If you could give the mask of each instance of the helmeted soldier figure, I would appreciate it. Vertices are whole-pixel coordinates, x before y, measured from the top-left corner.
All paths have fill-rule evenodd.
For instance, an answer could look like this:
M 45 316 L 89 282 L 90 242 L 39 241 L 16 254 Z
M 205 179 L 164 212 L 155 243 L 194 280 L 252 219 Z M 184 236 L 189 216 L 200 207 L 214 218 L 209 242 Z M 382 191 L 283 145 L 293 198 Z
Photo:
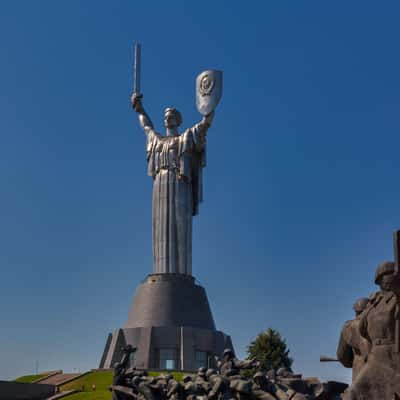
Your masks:
M 197 374 L 195 378 L 196 381 L 200 381 L 201 382 L 206 381 L 206 373 L 207 369 L 204 367 L 200 367 L 197 372 Z
M 384 262 L 376 269 L 375 282 L 382 290 L 370 298 L 370 303 L 360 317 L 359 329 L 361 334 L 369 343 L 371 349 L 368 355 L 367 363 L 363 367 L 349 389 L 345 393 L 342 399 L 351 400 L 367 399 L 372 400 L 393 400 L 395 393 L 400 394 L 400 373 L 398 359 L 399 354 L 394 352 L 396 339 L 395 330 L 396 319 L 400 317 L 397 297 L 400 293 L 400 276 L 395 273 L 394 262 Z
M 114 373 L 112 385 L 124 385 L 125 383 L 125 374 L 129 367 L 129 361 L 130 355 L 134 350 L 132 346 L 130 345 L 125 346 L 127 347 L 122 348 L 122 357 L 120 362 L 116 362 L 114 365 Z
M 206 372 L 206 378 L 210 385 L 210 390 L 208 393 L 208 399 L 217 400 L 226 397 L 225 395 L 228 391 L 229 387 L 229 381 L 225 378 L 218 374 L 216 370 L 212 369 L 208 369 Z
M 250 396 L 251 392 L 251 382 L 247 380 L 240 375 L 240 369 L 247 369 L 256 368 L 260 365 L 255 359 L 247 360 L 242 361 L 235 358 L 232 349 L 225 349 L 223 353 L 223 357 L 220 364 L 220 371 L 221 375 L 229 380 L 229 390 L 236 398 L 240 398 Z
M 198 391 L 203 393 L 206 394 L 208 393 L 210 389 L 210 385 L 208 381 L 207 380 L 206 373 L 207 369 L 204 367 L 200 367 L 197 372 L 197 374 L 194 381 L 195 383 L 198 387 Z
M 161 375 L 157 377 L 149 377 L 147 378 L 143 376 L 137 388 L 138 393 L 147 400 L 160 400 L 165 399 L 166 395 L 167 387 L 169 380 L 173 378 L 171 374 L 166 375 Z
M 276 392 L 275 394 L 279 399 L 283 399 L 287 398 L 291 400 L 302 400 L 311 399 L 314 397 L 311 396 L 309 387 L 306 381 L 303 379 L 301 374 L 296 374 L 292 372 L 287 368 L 282 367 L 277 370 L 276 377 L 276 385 L 275 383 Z
M 128 345 L 122 349 L 122 356 L 121 361 L 114 364 L 114 374 L 112 382 L 112 386 L 109 388 L 112 392 L 112 400 L 122 400 L 136 398 L 137 392 L 135 392 L 136 388 L 132 386 L 132 379 L 136 376 L 142 374 L 133 367 L 129 368 L 130 354 L 135 350 L 132 346 Z
M 266 377 L 267 377 L 269 381 L 274 382 L 275 382 L 276 378 L 276 373 L 275 369 L 271 369 L 266 372 Z
M 362 312 L 365 310 L 369 303 L 369 298 L 360 298 L 354 303 L 353 308 L 355 312 L 355 319 L 346 322 L 343 327 L 341 333 L 337 350 L 337 359 L 347 368 L 352 368 L 352 380 L 354 381 L 363 366 L 365 365 L 370 348 L 369 342 L 364 338 L 361 335 L 359 328 L 360 321 Z
M 114 374 L 113 376 L 112 385 L 124 385 L 125 383 L 125 379 L 124 375 L 125 369 L 122 363 L 118 362 L 117 361 L 114 365 Z
M 224 376 L 229 376 L 240 375 L 240 369 L 249 369 L 258 367 L 259 363 L 254 359 L 241 361 L 235 358 L 232 349 L 225 349 L 223 353 L 223 358 L 221 362 L 220 373 Z
M 168 378 L 167 385 L 167 389 L 166 396 L 168 399 L 175 400 L 184 400 L 185 396 L 184 395 L 184 389 L 182 384 L 175 379 L 174 379 L 172 375 L 171 376 L 169 380 Z
M 253 382 L 251 392 L 251 397 L 258 400 L 273 400 L 277 399 L 272 395 L 275 393 L 275 388 L 273 384 L 269 381 L 264 373 L 259 370 L 253 377 Z
M 160 398 L 165 398 L 168 390 L 168 386 L 169 382 L 173 379 L 173 375 L 169 373 L 166 374 L 162 374 L 155 378 L 155 380 L 152 386 L 153 389 Z
M 293 375 L 292 374 L 289 369 L 284 367 L 279 367 L 276 373 L 276 374 L 278 378 L 289 378 Z
M 183 377 L 184 391 L 187 400 L 195 400 L 199 397 L 203 397 L 207 394 L 201 386 L 202 385 L 198 385 L 193 381 L 191 376 L 187 375 Z

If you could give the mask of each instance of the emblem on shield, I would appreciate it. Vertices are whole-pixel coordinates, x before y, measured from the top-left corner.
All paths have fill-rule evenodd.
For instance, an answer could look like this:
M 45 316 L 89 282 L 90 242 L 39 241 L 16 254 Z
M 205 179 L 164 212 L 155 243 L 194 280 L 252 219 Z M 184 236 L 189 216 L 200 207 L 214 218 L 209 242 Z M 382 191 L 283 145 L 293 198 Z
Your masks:
M 196 103 L 198 111 L 203 115 L 207 115 L 213 111 L 216 107 L 221 99 L 222 93 L 222 71 L 214 70 L 208 70 L 199 74 L 196 79 Z

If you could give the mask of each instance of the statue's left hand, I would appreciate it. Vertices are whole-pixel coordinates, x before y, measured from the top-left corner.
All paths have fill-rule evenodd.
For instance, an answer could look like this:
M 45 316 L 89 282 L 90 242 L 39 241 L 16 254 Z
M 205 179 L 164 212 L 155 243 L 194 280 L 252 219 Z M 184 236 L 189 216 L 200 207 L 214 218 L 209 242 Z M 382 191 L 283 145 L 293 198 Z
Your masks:
M 214 111 L 212 111 L 212 112 L 205 116 L 203 118 L 204 123 L 209 127 L 211 124 L 214 117 Z

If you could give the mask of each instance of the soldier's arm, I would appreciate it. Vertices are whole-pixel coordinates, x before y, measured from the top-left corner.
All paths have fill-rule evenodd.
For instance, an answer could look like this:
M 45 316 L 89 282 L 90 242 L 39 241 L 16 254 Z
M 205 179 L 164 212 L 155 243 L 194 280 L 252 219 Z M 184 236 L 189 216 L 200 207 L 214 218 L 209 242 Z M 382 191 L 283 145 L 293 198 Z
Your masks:
M 217 369 L 219 370 L 222 365 L 222 362 L 219 357 L 215 355 L 214 357 Z
M 216 397 L 220 391 L 223 383 L 223 381 L 222 377 L 218 377 L 216 378 L 215 378 L 210 391 L 208 394 L 208 398 L 212 399 Z
M 173 395 L 171 394 L 177 393 L 178 389 L 180 385 L 178 381 L 173 380 L 172 383 L 170 380 L 170 384 L 167 393 L 167 397 L 169 397 Z
M 250 369 L 254 367 L 255 365 L 255 360 L 251 359 L 252 360 L 242 360 L 234 359 L 234 364 L 236 368 L 241 369 Z
M 350 328 L 348 326 L 348 322 L 346 322 L 341 332 L 339 341 L 337 349 L 337 358 L 344 367 L 348 368 L 352 368 L 354 357 L 354 355 L 352 347 L 346 342 L 345 337 L 345 330 Z
M 120 362 L 121 368 L 125 368 L 127 365 L 129 361 L 129 357 L 130 353 L 124 349 L 123 350 L 123 355 Z

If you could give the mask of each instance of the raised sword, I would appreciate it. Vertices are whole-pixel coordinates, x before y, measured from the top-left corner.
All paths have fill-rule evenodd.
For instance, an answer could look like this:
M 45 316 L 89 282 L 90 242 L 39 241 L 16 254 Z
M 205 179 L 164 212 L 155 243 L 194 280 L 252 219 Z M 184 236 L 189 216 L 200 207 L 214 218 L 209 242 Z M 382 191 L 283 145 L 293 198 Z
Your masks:
M 137 41 L 134 46 L 134 61 L 133 82 L 133 93 L 137 95 L 139 95 L 141 90 L 140 85 L 141 65 L 141 44 Z

